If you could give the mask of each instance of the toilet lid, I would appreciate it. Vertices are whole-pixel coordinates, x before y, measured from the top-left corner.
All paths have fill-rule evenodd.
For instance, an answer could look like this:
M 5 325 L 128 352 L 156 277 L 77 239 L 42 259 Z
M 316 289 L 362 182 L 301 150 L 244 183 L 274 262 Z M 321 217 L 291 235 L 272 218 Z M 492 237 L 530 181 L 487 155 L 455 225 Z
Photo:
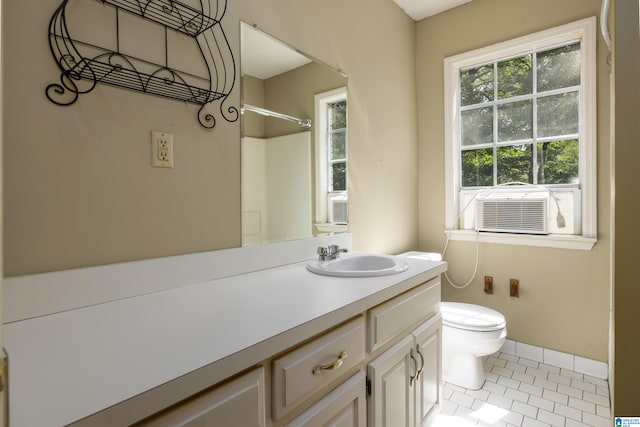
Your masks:
M 440 307 L 444 325 L 466 330 L 479 331 L 495 331 L 506 327 L 506 323 L 504 316 L 498 311 L 485 307 L 471 304 L 448 302 L 442 302 Z

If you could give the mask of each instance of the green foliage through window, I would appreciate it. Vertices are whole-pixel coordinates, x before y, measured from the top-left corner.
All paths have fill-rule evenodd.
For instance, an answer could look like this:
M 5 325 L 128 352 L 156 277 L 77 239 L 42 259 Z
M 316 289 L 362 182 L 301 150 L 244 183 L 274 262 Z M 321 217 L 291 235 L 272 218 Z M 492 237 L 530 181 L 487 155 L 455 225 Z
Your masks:
M 328 188 L 329 192 L 347 191 L 347 139 L 346 135 L 347 121 L 347 105 L 346 100 L 328 104 L 328 161 L 329 165 Z
M 579 184 L 579 151 L 580 42 L 574 42 L 567 45 L 545 50 L 529 52 L 517 57 L 504 59 L 460 71 L 461 181 L 463 187 L 482 187 L 514 182 L 546 185 L 551 184 Z

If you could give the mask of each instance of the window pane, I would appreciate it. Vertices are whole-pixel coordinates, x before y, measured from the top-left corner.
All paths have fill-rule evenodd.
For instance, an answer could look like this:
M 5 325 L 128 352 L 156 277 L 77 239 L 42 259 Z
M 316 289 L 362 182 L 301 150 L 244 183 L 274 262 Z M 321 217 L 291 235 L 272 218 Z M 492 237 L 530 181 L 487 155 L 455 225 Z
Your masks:
M 461 112 L 462 130 L 462 145 L 464 146 L 488 143 L 493 143 L 493 108 L 489 107 L 476 109 Z
M 531 94 L 533 89 L 532 55 L 530 54 L 525 56 L 504 61 L 498 63 L 498 98 L 503 99 L 510 98 L 515 96 Z
M 537 78 L 538 92 L 548 91 L 554 89 L 580 85 L 580 42 L 574 44 L 538 53 L 537 56 Z
M 341 162 L 339 163 L 333 163 L 330 168 L 331 172 L 331 183 L 329 191 L 346 191 L 346 162 Z
M 516 182 L 533 183 L 533 152 L 531 143 L 526 145 L 520 145 L 497 148 L 497 178 L 498 184 L 503 184 L 511 182 Z
M 498 107 L 498 141 L 512 141 L 532 138 L 532 130 L 533 112 L 531 100 L 508 103 Z
M 460 71 L 461 89 L 461 106 L 477 104 L 494 100 L 494 69 L 493 64 L 490 64 L 467 70 Z
M 329 155 L 331 160 L 338 160 L 346 158 L 346 132 L 336 132 L 331 134 L 330 138 L 331 138 L 330 144 L 331 144 Z
M 548 137 L 573 134 L 578 133 L 579 129 L 579 118 L 578 95 L 577 91 L 568 93 L 540 98 L 537 100 L 538 110 L 538 137 Z
M 461 151 L 462 175 L 462 187 L 488 186 L 493 185 L 493 148 L 486 148 L 484 149 Z
M 579 144 L 577 139 L 572 140 L 537 143 L 537 172 L 539 184 L 558 184 L 579 183 Z
M 336 102 L 338 103 L 329 104 L 330 126 L 330 129 L 337 129 L 346 128 L 347 126 L 346 101 Z

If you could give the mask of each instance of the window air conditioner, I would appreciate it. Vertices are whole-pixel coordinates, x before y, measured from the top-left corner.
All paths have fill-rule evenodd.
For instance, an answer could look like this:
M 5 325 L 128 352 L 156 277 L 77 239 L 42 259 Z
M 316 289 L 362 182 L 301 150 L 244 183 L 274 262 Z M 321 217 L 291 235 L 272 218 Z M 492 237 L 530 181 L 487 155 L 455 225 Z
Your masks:
M 329 223 L 341 223 L 346 224 L 348 221 L 348 200 L 344 198 L 332 198 L 330 202 Z
M 513 233 L 534 234 L 549 234 L 548 227 L 548 209 L 549 195 L 545 193 L 520 193 L 506 192 L 477 196 L 476 201 L 475 217 L 476 229 L 480 231 Z

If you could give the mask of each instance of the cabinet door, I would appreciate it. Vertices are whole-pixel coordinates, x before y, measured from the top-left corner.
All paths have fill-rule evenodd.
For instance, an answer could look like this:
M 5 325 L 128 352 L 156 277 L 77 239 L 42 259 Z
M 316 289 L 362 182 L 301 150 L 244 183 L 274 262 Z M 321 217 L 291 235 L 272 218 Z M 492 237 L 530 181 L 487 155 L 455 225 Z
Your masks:
M 428 426 L 439 412 L 441 400 L 441 315 L 437 314 L 414 330 L 412 334 L 415 338 L 414 350 L 417 355 L 419 366 L 417 381 L 415 383 L 416 415 L 416 426 L 423 427 Z
M 414 340 L 413 335 L 409 335 L 371 362 L 368 366 L 368 376 L 371 383 L 371 396 L 368 403 L 368 427 L 412 427 L 414 423 L 414 399 L 412 383 L 417 371 L 417 362 L 413 355 L 412 349 Z
M 366 427 L 366 378 L 364 372 L 360 371 L 342 384 L 314 405 L 308 410 L 287 425 L 287 427 Z
M 246 427 L 262 427 L 266 426 L 265 406 L 264 372 L 262 366 L 232 381 L 198 395 L 152 418 L 137 425 L 147 427 L 199 427 L 203 426 L 212 427 L 227 427 L 231 426 Z

